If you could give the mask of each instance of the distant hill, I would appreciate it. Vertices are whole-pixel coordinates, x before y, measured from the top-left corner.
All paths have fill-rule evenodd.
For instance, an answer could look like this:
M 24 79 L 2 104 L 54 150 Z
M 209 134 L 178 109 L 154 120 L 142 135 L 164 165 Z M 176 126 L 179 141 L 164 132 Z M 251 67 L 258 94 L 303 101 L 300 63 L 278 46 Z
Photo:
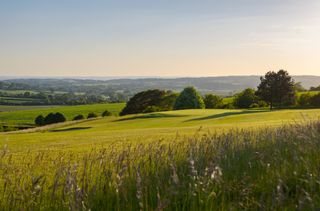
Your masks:
M 203 93 L 212 92 L 223 95 L 229 95 L 249 87 L 256 88 L 260 80 L 260 76 L 224 76 L 222 77 L 203 77 L 195 78 L 197 77 L 173 78 L 138 78 L 134 79 L 130 78 L 116 79 L 111 79 L 101 78 L 100 80 L 94 79 L 74 79 L 68 78 L 62 79 L 58 78 L 42 79 L 16 79 L 2 80 L 4 81 L 24 84 L 32 89 L 43 90 L 72 91 L 70 92 L 94 92 L 98 93 L 103 90 L 122 91 L 133 93 L 148 89 L 162 89 L 178 91 L 182 90 L 185 86 L 194 86 Z M 294 76 L 294 80 L 297 82 L 301 82 L 305 88 L 309 88 L 312 86 L 320 86 L 320 76 Z

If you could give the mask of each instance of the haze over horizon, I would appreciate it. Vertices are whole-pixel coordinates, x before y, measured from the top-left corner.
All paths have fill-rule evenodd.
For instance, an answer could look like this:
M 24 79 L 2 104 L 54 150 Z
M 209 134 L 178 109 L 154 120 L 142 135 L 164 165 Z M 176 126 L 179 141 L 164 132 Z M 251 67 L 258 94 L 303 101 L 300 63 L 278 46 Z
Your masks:
M 91 0 L 46 1 L 34 0 L 26 1 L 24 0 L 0 1 L 0 76 L 52 77 L 194 77 L 240 75 L 263 75 L 266 71 L 283 69 L 287 70 L 293 75 L 320 75 L 319 53 L 320 49 L 320 1 L 316 0 L 258 0 L 238 0 L 214 1 L 175 0 L 151 1 L 143 0 L 131 1 L 127 0 L 113 1 Z

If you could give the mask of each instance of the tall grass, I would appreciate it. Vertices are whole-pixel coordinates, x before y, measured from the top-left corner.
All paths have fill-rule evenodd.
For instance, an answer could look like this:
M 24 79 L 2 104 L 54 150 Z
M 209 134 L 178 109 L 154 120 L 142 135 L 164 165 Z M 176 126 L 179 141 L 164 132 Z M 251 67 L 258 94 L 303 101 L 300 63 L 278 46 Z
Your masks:
M 63 153 L 46 151 L 35 153 L 11 154 L 5 146 L 0 152 L 0 210 L 7 210 L 187 210 L 211 210 L 256 209 L 268 210 L 272 209 L 315 209 L 320 207 L 320 121 L 306 124 L 294 124 L 275 129 L 267 128 L 259 131 L 239 130 L 230 131 L 223 134 L 214 134 L 196 135 L 191 138 L 181 137 L 176 140 L 157 141 L 146 144 L 114 144 L 104 148 L 94 149 L 86 154 L 78 154 L 74 152 Z

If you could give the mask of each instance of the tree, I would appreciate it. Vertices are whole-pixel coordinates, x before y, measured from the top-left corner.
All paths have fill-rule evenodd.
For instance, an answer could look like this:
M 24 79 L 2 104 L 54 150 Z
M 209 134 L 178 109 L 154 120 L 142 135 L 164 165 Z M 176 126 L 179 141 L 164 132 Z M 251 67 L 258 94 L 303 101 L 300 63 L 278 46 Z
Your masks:
M 45 117 L 44 122 L 45 126 L 46 125 L 55 123 L 55 114 L 54 113 L 50 113 Z
M 106 110 L 102 113 L 102 117 L 111 116 L 112 114 L 110 111 Z
M 66 119 L 64 115 L 58 112 L 56 113 L 49 113 L 44 119 L 44 123 L 45 125 L 57 123 L 64 122 L 66 121 Z
M 137 93 L 128 101 L 125 107 L 121 112 L 120 115 L 134 114 L 139 113 L 143 113 L 147 107 L 152 106 L 159 106 L 163 99 L 167 94 L 167 92 L 162 90 L 154 89 L 156 90 L 149 90 Z
M 235 95 L 234 100 L 234 106 L 238 108 L 250 108 L 253 104 L 257 102 L 257 101 L 254 89 L 248 88 Z
M 75 121 L 76 120 L 82 120 L 86 118 L 81 114 L 76 116 L 72 119 Z
M 305 93 L 301 94 L 298 100 L 299 105 L 303 107 L 311 106 L 310 105 L 311 99 L 312 97 L 310 93 Z
M 267 102 L 270 106 L 270 110 L 272 110 L 274 106 L 281 106 L 285 103 L 287 102 L 291 102 L 292 98 L 295 98 L 294 81 L 287 71 L 281 70 L 277 72 L 272 71 L 265 74 L 265 76 L 260 78 L 261 82 L 256 93 L 261 99 Z
M 35 120 L 35 124 L 39 126 L 41 126 L 45 125 L 45 119 L 43 115 L 40 115 L 36 117 Z
M 99 116 L 93 112 L 91 112 L 87 115 L 87 119 L 95 118 Z
M 58 112 L 55 114 L 55 123 L 65 122 L 66 120 L 65 116 L 62 114 Z
M 201 96 L 196 90 L 194 87 L 187 87 L 181 92 L 176 101 L 174 106 L 174 110 L 191 109 L 203 109 L 205 106 L 203 100 Z
M 203 100 L 204 100 L 205 108 L 208 109 L 217 108 L 221 106 L 222 105 L 222 101 L 223 99 L 219 96 L 211 94 L 206 94 Z

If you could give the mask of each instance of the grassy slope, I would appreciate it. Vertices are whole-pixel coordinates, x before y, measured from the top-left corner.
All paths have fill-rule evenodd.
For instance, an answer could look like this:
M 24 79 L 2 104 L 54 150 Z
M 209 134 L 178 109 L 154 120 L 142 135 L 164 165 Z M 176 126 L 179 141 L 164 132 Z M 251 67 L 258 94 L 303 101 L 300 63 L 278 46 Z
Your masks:
M 63 106 L 48 108 L 36 109 L 24 110 L 20 110 L 5 112 L 0 112 L 0 123 L 3 122 L 14 125 L 17 124 L 33 124 L 35 117 L 41 114 L 46 115 L 51 112 L 60 112 L 64 114 L 69 121 L 75 116 L 79 114 L 82 114 L 86 116 L 89 112 L 95 112 L 100 115 L 103 111 L 108 110 L 113 113 L 116 114 L 124 107 L 124 103 L 118 103 L 116 104 L 97 104 L 91 105 L 69 106 Z M 33 107 L 27 106 L 27 108 L 35 108 Z M 20 105 L 16 108 L 22 108 Z M 5 109 L 8 109 L 8 106 L 6 106 Z M 1 111 L 1 106 L 0 109 Z
M 0 145 L 7 144 L 12 150 L 33 149 L 54 149 L 61 150 L 65 149 L 80 150 L 85 150 L 94 146 L 98 146 L 113 142 L 129 141 L 138 142 L 154 141 L 159 139 L 172 138 L 168 140 L 174 140 L 177 134 L 184 135 L 191 135 L 197 132 L 200 127 L 202 132 L 218 130 L 225 130 L 233 128 L 255 128 L 267 126 L 276 126 L 281 124 L 300 120 L 319 119 L 320 115 L 320 109 L 298 110 L 285 110 L 269 112 L 268 110 L 220 110 L 189 110 L 164 112 L 149 114 L 134 115 L 123 117 L 107 117 L 62 128 L 58 128 L 53 131 L 22 134 L 0 134 Z

